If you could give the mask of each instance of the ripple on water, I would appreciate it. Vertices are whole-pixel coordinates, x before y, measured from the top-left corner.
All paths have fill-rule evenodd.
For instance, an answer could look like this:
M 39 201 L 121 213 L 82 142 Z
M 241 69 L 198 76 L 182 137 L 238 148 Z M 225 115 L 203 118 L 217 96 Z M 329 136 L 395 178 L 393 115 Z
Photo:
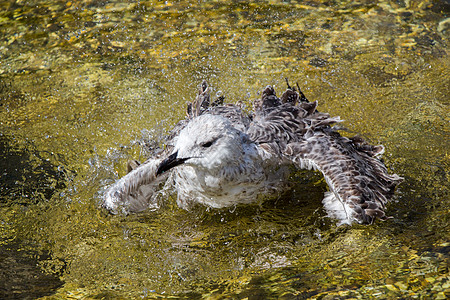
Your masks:
M 53 297 L 118 297 L 129 298 L 161 296 L 251 298 L 397 298 L 432 297 L 443 300 L 449 297 L 448 254 L 449 227 L 448 98 L 449 93 L 448 24 L 446 1 L 327 1 L 262 1 L 255 3 L 228 1 L 193 2 L 189 1 L 165 2 L 145 1 L 124 4 L 118 1 L 56 1 L 24 2 L 2 1 L 0 6 L 0 92 L 1 199 L 0 204 L 0 289 L 27 299 L 56 293 Z M 164 136 L 183 115 L 186 101 L 192 100 L 198 83 L 205 78 L 231 102 L 240 101 L 247 108 L 266 84 L 284 87 L 285 77 L 298 82 L 309 99 L 319 100 L 322 109 L 346 120 L 345 127 L 387 147 L 385 159 L 390 169 L 406 178 L 387 210 L 394 219 L 367 227 L 336 228 L 321 209 L 320 198 L 327 185 L 318 177 L 295 174 L 293 179 L 299 183 L 292 192 L 257 206 L 236 207 L 232 212 L 201 208 L 188 212 L 175 206 L 174 195 L 161 195 L 161 209 L 136 216 L 110 216 L 97 207 L 102 188 L 124 174 L 126 161 L 131 158 L 142 160 L 163 146 Z

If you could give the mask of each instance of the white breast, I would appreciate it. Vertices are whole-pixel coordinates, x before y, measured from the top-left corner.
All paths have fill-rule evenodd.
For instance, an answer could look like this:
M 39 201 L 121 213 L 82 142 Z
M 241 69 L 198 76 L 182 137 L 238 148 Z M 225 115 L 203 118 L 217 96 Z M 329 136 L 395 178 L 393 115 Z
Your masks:
M 238 204 L 252 203 L 260 201 L 277 193 L 287 185 L 287 180 L 290 170 L 287 166 L 281 166 L 268 168 L 261 165 L 257 166 L 251 166 L 233 173 L 233 176 L 226 176 L 226 174 L 212 175 L 186 165 L 178 167 L 174 174 L 174 180 L 178 195 L 177 202 L 180 207 L 187 208 L 193 203 L 199 203 L 210 207 L 217 208 L 229 207 Z

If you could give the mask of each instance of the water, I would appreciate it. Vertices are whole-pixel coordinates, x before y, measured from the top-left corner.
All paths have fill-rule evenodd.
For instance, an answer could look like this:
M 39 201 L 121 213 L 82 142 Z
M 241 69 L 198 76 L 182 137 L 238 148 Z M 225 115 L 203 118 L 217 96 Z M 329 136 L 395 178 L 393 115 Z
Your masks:
M 0 1 L 0 145 L 1 149 L 0 224 L 0 298 L 150 298 L 154 297 L 309 298 L 317 299 L 348 298 L 449 298 L 449 258 L 449 78 L 448 40 L 450 27 L 447 1 L 326 1 L 259 1 L 253 4 L 242 1 L 190 1 L 167 2 L 143 1 L 124 4 L 116 1 L 61 2 L 57 1 Z M 160 210 L 129 216 L 110 216 L 98 206 L 103 188 L 125 174 L 128 158 L 144 159 L 163 145 L 165 133 L 184 115 L 185 103 L 194 98 L 197 84 L 204 78 L 230 102 L 241 101 L 248 106 L 267 83 L 284 90 L 284 77 L 299 83 L 309 100 L 319 100 L 320 109 L 342 117 L 347 128 L 387 147 L 385 161 L 390 170 L 406 178 L 386 212 L 394 219 L 368 226 L 337 227 L 326 218 L 320 203 L 326 185 L 319 175 L 300 172 L 292 177 L 297 183 L 293 191 L 258 206 L 240 206 L 227 210 L 199 208 L 189 212 L 176 207 L 173 194 L 162 197 Z

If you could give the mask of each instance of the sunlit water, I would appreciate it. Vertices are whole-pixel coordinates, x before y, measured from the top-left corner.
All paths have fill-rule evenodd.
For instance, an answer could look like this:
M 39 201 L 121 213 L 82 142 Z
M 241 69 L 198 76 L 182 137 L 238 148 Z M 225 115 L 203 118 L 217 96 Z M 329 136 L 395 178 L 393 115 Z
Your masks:
M 233 298 L 427 298 L 444 299 L 450 297 L 449 258 L 449 105 L 450 67 L 448 44 L 450 25 L 448 1 L 310 1 L 306 2 L 288 1 L 196 1 L 119 3 L 115 1 L 4 1 L 0 2 L 0 179 L 0 298 L 141 298 L 163 296 Z M 165 135 L 178 120 L 184 118 L 185 103 L 195 97 L 196 85 L 204 78 L 230 102 L 241 101 L 249 106 L 266 84 L 273 84 L 279 92 L 285 89 L 284 77 L 300 85 L 310 100 L 319 100 L 320 110 L 343 117 L 346 128 L 388 148 L 384 159 L 390 170 L 406 178 L 386 212 L 394 218 L 368 226 L 338 227 L 324 215 L 320 201 L 327 186 L 319 175 L 300 172 L 292 176 L 295 190 L 257 206 L 240 206 L 225 211 L 200 207 L 188 212 L 177 207 L 172 194 L 160 197 L 160 209 L 137 215 L 113 216 L 98 207 L 103 189 L 125 173 L 128 158 L 143 160 L 163 146 Z

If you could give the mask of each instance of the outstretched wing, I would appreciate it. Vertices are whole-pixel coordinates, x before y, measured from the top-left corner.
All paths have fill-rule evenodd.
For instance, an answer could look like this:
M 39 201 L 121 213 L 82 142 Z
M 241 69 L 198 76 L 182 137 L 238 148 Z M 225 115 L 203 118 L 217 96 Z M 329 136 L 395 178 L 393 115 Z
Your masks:
M 370 146 L 360 138 L 347 139 L 330 129 L 327 131 L 317 131 L 302 141 L 289 144 L 285 150 L 285 155 L 291 159 L 298 167 L 310 169 L 314 168 L 322 172 L 330 189 L 323 201 L 324 206 L 329 216 L 338 219 L 340 224 L 350 224 L 354 221 L 363 224 L 371 224 L 375 218 L 386 219 L 384 211 L 385 205 L 392 196 L 395 188 L 402 178 L 396 175 L 390 175 L 382 162 L 375 157 L 384 151 L 383 146 Z
M 117 213 L 121 212 L 126 214 L 143 211 L 157 205 L 153 200 L 153 196 L 155 196 L 160 184 L 168 178 L 166 173 L 156 175 L 158 168 L 162 161 L 162 159 L 151 159 L 137 166 L 111 186 L 108 189 L 104 195 L 103 206 L 113 213 Z
M 300 89 L 291 88 L 288 83 L 288 88 L 279 99 L 275 94 L 274 89 L 270 86 L 266 87 L 262 94 L 262 98 L 254 102 L 255 112 L 254 119 L 247 131 L 251 140 L 258 144 L 263 156 L 271 159 L 275 157 L 292 161 L 300 168 L 317 169 L 323 173 L 330 189 L 323 201 L 325 208 L 330 216 L 338 219 L 341 224 L 350 224 L 354 221 L 365 224 L 372 223 L 375 218 L 385 219 L 384 206 L 393 195 L 395 187 L 403 179 L 396 175 L 390 175 L 382 162 L 377 158 L 385 149 L 381 146 L 371 146 L 358 137 L 349 139 L 342 136 L 330 126 L 341 121 L 339 117 L 331 117 L 327 113 L 317 112 L 317 102 L 309 102 L 303 94 Z

